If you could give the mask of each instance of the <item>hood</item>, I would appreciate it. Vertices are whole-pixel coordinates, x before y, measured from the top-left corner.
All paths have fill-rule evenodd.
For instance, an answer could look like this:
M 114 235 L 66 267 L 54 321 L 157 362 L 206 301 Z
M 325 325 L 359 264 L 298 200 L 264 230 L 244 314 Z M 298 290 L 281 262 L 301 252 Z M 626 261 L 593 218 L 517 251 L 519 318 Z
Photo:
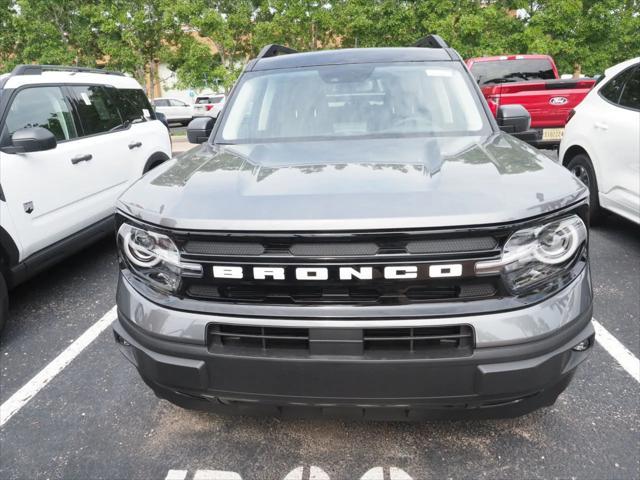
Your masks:
M 336 140 L 215 146 L 205 144 L 186 153 L 148 173 L 121 196 L 118 207 L 125 213 L 146 222 L 171 228 L 202 230 L 261 231 L 309 231 L 451 227 L 501 223 L 519 220 L 556 210 L 587 197 L 587 189 L 563 167 L 528 145 L 508 135 L 499 133 L 488 137 L 450 137 Z

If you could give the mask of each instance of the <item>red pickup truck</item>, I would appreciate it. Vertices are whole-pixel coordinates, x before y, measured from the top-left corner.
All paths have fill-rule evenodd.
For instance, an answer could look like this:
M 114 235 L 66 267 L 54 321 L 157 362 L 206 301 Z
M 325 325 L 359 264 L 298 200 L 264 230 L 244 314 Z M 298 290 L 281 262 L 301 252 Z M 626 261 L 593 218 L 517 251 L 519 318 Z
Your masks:
M 542 148 L 558 147 L 570 111 L 580 103 L 595 83 L 594 79 L 585 78 L 561 80 L 553 59 L 547 55 L 509 55 L 502 56 L 471 58 L 466 61 L 467 66 L 478 83 L 494 115 L 500 105 L 511 104 L 522 104 L 531 114 L 531 131 L 518 136 L 535 146 Z

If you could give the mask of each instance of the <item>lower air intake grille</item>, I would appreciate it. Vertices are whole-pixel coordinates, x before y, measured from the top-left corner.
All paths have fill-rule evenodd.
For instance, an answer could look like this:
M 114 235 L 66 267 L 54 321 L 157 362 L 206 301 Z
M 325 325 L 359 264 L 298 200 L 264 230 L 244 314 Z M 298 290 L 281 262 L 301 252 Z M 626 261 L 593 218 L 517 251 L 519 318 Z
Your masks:
M 268 327 L 241 326 L 231 325 L 211 325 L 209 331 L 209 336 L 211 344 L 224 347 L 225 349 L 246 348 L 266 350 L 277 349 L 289 350 L 294 349 L 309 349 L 309 334 L 308 329 Z
M 422 352 L 441 357 L 470 355 L 473 344 L 473 333 L 470 326 L 448 326 L 443 327 L 394 328 L 386 329 L 365 329 L 363 334 L 364 348 L 365 352 L 395 352 L 418 353 Z
M 409 357 L 430 358 L 451 358 L 471 355 L 474 343 L 473 331 L 470 326 L 465 325 L 426 327 L 373 328 L 369 329 L 341 328 L 326 329 L 318 328 L 269 327 L 211 324 L 208 331 L 209 345 L 210 350 L 222 353 L 255 356 L 285 356 L 304 357 L 312 355 L 333 356 L 359 356 L 365 358 Z

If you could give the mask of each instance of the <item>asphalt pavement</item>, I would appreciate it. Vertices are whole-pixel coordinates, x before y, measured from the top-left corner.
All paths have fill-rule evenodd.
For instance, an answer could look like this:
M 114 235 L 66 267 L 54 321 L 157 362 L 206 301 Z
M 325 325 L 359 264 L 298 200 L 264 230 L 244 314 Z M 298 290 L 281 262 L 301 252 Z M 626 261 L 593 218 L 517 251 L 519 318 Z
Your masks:
M 554 406 L 514 420 L 405 423 L 344 421 L 329 419 L 307 420 L 219 416 L 182 410 L 156 398 L 117 350 L 109 327 L 0 429 L 0 479 L 42 479 L 309 480 L 390 480 L 458 478 L 534 478 L 631 479 L 640 477 L 640 385 L 598 343 L 572 383 Z M 10 319 L 0 341 L 0 403 L 5 401 L 114 306 L 117 274 L 116 253 L 113 238 L 107 238 L 17 288 L 11 295 Z M 615 216 L 608 216 L 603 224 L 592 229 L 590 251 L 595 298 L 594 317 L 635 355 L 640 355 L 640 227 Z

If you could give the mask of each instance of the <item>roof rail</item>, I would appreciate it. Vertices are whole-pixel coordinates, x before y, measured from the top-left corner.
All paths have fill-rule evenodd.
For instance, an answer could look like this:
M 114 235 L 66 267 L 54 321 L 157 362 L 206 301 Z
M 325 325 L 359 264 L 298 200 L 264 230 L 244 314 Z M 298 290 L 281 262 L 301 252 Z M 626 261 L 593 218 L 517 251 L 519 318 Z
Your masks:
M 270 44 L 263 47 L 256 58 L 256 60 L 287 54 L 298 53 L 297 51 L 291 48 L 276 44 Z
M 449 48 L 449 46 L 439 35 L 433 34 L 429 34 L 416 42 L 413 46 L 423 48 Z
M 11 76 L 28 75 L 39 75 L 46 71 L 74 72 L 79 73 L 94 73 L 111 75 L 124 76 L 124 73 L 95 68 L 71 66 L 47 65 L 34 65 L 29 64 L 25 65 L 19 65 L 15 67 L 11 73 Z

